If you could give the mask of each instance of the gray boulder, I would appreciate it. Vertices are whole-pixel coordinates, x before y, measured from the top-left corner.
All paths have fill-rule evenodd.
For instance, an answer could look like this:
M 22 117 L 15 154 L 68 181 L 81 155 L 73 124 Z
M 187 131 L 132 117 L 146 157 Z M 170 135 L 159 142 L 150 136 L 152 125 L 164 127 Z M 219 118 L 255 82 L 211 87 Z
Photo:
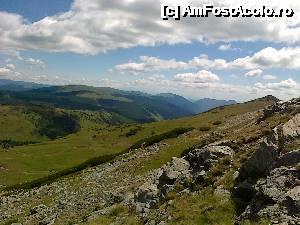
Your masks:
M 266 216 L 272 219 L 277 219 L 281 221 L 285 221 L 292 222 L 300 221 L 299 200 L 300 190 L 299 186 L 299 182 L 300 176 L 299 169 L 293 168 L 281 167 L 275 169 L 271 171 L 270 175 L 265 178 L 258 181 L 255 186 L 255 190 L 256 192 L 250 203 L 240 217 L 240 218 L 245 219 L 255 219 Z
M 191 176 L 190 171 L 190 163 L 186 160 L 182 158 L 176 158 L 174 157 L 171 162 L 166 165 L 163 169 L 163 173 L 162 174 L 159 178 L 159 185 L 158 183 L 159 188 L 161 188 L 165 185 L 174 185 L 175 181 L 180 179 L 184 179 L 190 176 Z
M 135 202 L 148 204 L 151 207 L 155 206 L 158 200 L 159 190 L 157 187 L 157 185 L 153 184 L 146 183 L 140 187 L 137 192 L 135 196 Z
M 251 178 L 255 178 L 268 174 L 268 173 L 273 167 L 273 165 L 278 158 L 280 153 L 278 145 L 279 141 L 278 135 L 277 133 L 277 129 L 275 128 L 273 132 L 267 137 L 262 142 L 260 147 L 246 163 L 241 167 L 240 172 L 239 179 L 245 179 L 245 177 Z
M 194 170 L 199 171 L 204 170 L 208 170 L 214 163 L 218 162 L 218 160 L 224 157 L 228 156 L 230 157 L 234 155 L 234 152 L 230 147 L 226 146 L 222 146 L 211 144 L 200 149 L 196 149 L 187 154 L 186 158 L 188 162 L 189 161 L 192 166 Z
M 300 138 L 300 113 L 298 113 L 291 119 L 286 123 L 283 125 L 282 130 L 283 137 L 286 139 L 291 139 Z
M 289 167 L 287 166 L 293 166 L 297 165 L 300 161 L 300 150 L 295 150 L 290 152 L 289 152 L 279 157 L 275 164 L 274 168 L 278 167 L 283 166 Z
M 256 192 L 262 194 L 269 199 L 271 199 L 275 202 L 282 202 L 285 197 L 286 192 L 293 187 L 297 185 L 297 179 L 299 178 L 297 175 L 297 170 L 294 168 L 281 167 L 275 169 L 271 171 L 270 175 L 265 179 L 259 180 L 255 186 Z
M 287 208 L 290 214 L 294 215 L 298 215 L 299 217 L 300 211 L 300 187 L 299 185 L 295 187 L 287 192 L 285 196 L 285 201 L 284 199 L 283 203 Z
M 289 101 L 279 101 L 272 105 L 268 106 L 263 110 L 263 114 L 261 118 L 259 118 L 258 122 L 260 122 L 264 120 L 269 117 L 273 116 L 274 114 L 285 113 L 293 111 L 295 108 L 300 106 L 300 98 L 296 99 L 293 99 Z

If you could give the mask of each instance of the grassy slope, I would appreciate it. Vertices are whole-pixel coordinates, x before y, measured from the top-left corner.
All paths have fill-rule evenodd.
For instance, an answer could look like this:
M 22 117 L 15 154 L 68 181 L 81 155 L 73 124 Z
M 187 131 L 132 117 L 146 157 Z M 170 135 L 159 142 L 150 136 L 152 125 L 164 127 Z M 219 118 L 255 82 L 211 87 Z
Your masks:
M 0 140 L 12 139 L 16 141 L 41 141 L 46 139 L 47 138 L 42 137 L 36 132 L 35 131 L 35 122 L 37 118 L 37 116 L 33 114 L 25 114 L 23 108 L 24 107 L 6 106 L 0 106 Z
M 127 125 L 111 127 L 107 127 L 102 124 L 98 124 L 92 123 L 88 120 L 82 120 L 82 128 L 80 132 L 54 141 L 45 141 L 41 143 L 26 146 L 16 147 L 8 151 L 0 150 L 0 163 L 1 167 L 0 180 L 0 185 L 10 185 L 36 179 L 52 173 L 58 171 L 74 166 L 96 156 L 120 152 L 126 149 L 138 140 L 157 134 L 162 133 L 180 127 L 190 127 L 199 128 L 205 126 L 209 126 L 213 129 L 217 127 L 212 124 L 216 121 L 223 121 L 228 119 L 232 116 L 259 109 L 270 103 L 263 101 L 256 101 L 217 109 L 198 115 L 192 117 L 139 125 L 142 129 L 135 135 L 127 137 L 126 134 L 138 125 Z M 158 167 L 167 161 L 173 156 L 181 155 L 182 151 L 193 144 L 196 139 L 189 139 L 184 143 L 179 138 L 167 140 L 178 146 L 165 151 L 158 157 L 149 164 L 145 164 L 145 170 Z

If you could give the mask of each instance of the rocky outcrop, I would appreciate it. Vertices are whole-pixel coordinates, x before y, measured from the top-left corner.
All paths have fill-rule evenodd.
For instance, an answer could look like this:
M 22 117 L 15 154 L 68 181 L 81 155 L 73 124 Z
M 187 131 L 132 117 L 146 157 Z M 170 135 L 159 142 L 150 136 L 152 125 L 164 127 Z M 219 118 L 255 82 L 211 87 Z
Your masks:
M 278 220 L 282 222 L 287 222 L 290 224 L 295 224 L 300 221 L 300 210 L 299 206 L 300 190 L 300 175 L 299 170 L 295 168 L 279 167 L 271 171 L 270 175 L 265 178 L 258 181 L 254 187 L 256 192 L 250 203 L 240 217 L 242 219 L 256 219 L 262 217 L 267 217 L 271 219 Z
M 300 150 L 295 150 L 290 152 L 289 152 L 279 157 L 276 162 L 274 166 L 276 168 L 283 166 L 287 167 L 297 165 L 300 161 Z
M 236 180 L 234 195 L 236 202 L 241 206 L 241 202 L 248 204 L 241 212 L 239 219 L 256 219 L 265 217 L 283 224 L 299 224 L 300 220 L 299 202 L 300 196 L 300 149 L 283 154 L 280 150 L 280 144 L 299 138 L 299 134 L 300 118 L 298 113 L 294 117 L 282 126 L 275 128 L 271 134 L 263 140 L 261 146 L 245 164 L 241 167 L 239 175 Z
M 187 179 L 192 177 L 190 169 L 190 163 L 186 160 L 183 158 L 176 158 L 174 157 L 171 162 L 166 165 L 166 166 L 162 168 L 162 172 L 163 171 L 161 175 L 158 179 L 158 186 L 162 194 L 166 194 L 174 189 L 175 182 L 182 183 Z
M 194 170 L 199 171 L 203 170 L 207 170 L 209 168 L 221 158 L 228 156 L 230 157 L 233 156 L 234 152 L 230 147 L 226 146 L 222 146 L 216 145 L 219 143 L 215 143 L 206 146 L 200 149 L 196 149 L 187 154 L 186 158 L 192 165 Z
M 159 190 L 156 184 L 146 183 L 140 187 L 135 196 L 136 208 L 137 211 L 141 213 L 147 212 L 148 210 L 149 209 L 155 207 L 159 200 Z
M 263 121 L 268 118 L 275 114 L 282 114 L 287 113 L 292 111 L 298 107 L 300 107 L 300 98 L 296 98 L 298 99 L 293 99 L 289 101 L 280 101 L 274 104 L 267 107 L 263 110 L 263 115 L 259 118 L 257 122 L 259 123 L 259 122 Z
M 222 158 L 227 157 L 231 157 L 234 155 L 234 151 L 230 147 L 226 146 L 224 141 L 210 144 L 200 149 L 194 149 L 185 156 L 181 158 L 174 157 L 171 162 L 168 163 L 154 172 L 156 175 L 151 177 L 152 179 L 139 188 L 135 196 L 135 200 L 136 210 L 139 212 L 148 212 L 150 208 L 154 208 L 157 202 L 164 199 L 168 194 L 176 188 L 176 185 L 180 185 L 183 188 L 182 193 L 190 192 L 189 188 L 189 184 L 198 181 L 198 177 L 206 174 L 209 169 Z M 220 195 L 228 195 L 228 191 L 227 191 L 221 187 L 215 192 Z
M 283 125 L 282 130 L 282 135 L 287 139 L 291 139 L 300 138 L 300 113 L 298 113 L 290 120 L 285 124 Z
M 260 147 L 246 163 L 241 167 L 240 172 L 239 179 L 245 180 L 243 179 L 247 178 L 254 178 L 265 175 L 270 171 L 273 166 L 274 162 L 278 159 L 279 155 L 279 140 L 278 133 L 277 129 L 273 129 L 275 130 L 267 137 L 263 140 Z

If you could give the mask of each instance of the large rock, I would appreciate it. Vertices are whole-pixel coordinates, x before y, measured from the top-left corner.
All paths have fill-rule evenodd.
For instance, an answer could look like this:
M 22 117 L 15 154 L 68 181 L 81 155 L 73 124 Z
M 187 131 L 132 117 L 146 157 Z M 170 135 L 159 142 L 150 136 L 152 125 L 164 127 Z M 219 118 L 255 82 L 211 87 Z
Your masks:
M 136 202 L 145 203 L 150 205 L 153 206 L 156 204 L 158 198 L 159 190 L 155 184 L 152 184 L 146 183 L 140 187 L 136 194 L 135 199 Z
M 258 119 L 258 122 L 260 122 L 264 120 L 269 117 L 273 116 L 275 114 L 281 114 L 293 111 L 295 108 L 300 106 L 300 98 L 296 99 L 293 99 L 289 101 L 280 101 L 275 103 L 275 104 L 268 106 L 263 110 L 263 114 L 261 118 Z
M 220 159 L 227 156 L 229 157 L 233 156 L 234 152 L 230 147 L 226 146 L 222 146 L 211 144 L 200 149 L 196 149 L 187 154 L 186 158 L 191 164 L 193 168 L 193 170 L 199 171 L 203 170 L 207 170 L 215 163 Z
M 294 215 L 298 215 L 299 218 L 300 210 L 300 187 L 299 185 L 295 187 L 287 192 L 285 196 L 285 201 L 284 199 L 283 203 L 287 208 L 290 214 Z
M 273 132 L 267 137 L 263 140 L 260 147 L 246 163 L 241 167 L 239 179 L 245 179 L 246 177 L 251 178 L 256 178 L 265 175 L 272 169 L 275 162 L 278 159 L 280 151 L 278 146 L 279 142 L 279 138 L 277 133 L 277 129 L 275 128 Z
M 275 169 L 271 171 L 270 175 L 265 178 L 258 181 L 255 186 L 256 193 L 248 206 L 241 216 L 242 219 L 256 219 L 260 217 L 268 217 L 272 219 L 280 220 L 282 222 L 287 222 L 293 224 L 293 222 L 300 221 L 299 199 L 300 191 L 299 185 L 300 173 L 299 169 L 295 168 L 280 167 Z
M 266 217 L 273 219 L 279 219 L 281 223 L 296 224 L 296 221 L 299 221 L 299 202 L 298 198 L 300 181 L 299 180 L 299 172 L 300 154 L 299 150 L 294 151 L 281 155 L 279 145 L 284 137 L 282 134 L 282 129 L 275 128 L 271 134 L 263 140 L 260 147 L 247 162 L 242 165 L 236 180 L 234 196 L 236 203 L 241 206 L 241 214 L 240 219 L 256 219 Z M 297 127 L 293 123 L 289 121 L 284 134 L 294 134 L 293 130 Z
M 291 119 L 286 123 L 283 125 L 282 130 L 283 137 L 287 139 L 291 139 L 300 138 L 300 113 L 298 113 Z
M 156 184 L 150 183 L 146 183 L 140 187 L 135 195 L 134 201 L 135 203 L 136 211 L 140 213 L 147 213 L 149 210 L 150 209 L 155 207 L 159 200 L 159 189 L 158 189 Z
M 166 165 L 163 169 L 163 173 L 162 174 L 159 178 L 159 186 L 160 188 L 164 186 L 165 185 L 174 185 L 175 181 L 179 179 L 183 179 L 191 175 L 190 172 L 190 163 L 186 160 L 182 158 L 176 158 L 174 157 L 171 162 Z
M 297 165 L 300 161 L 300 150 L 295 150 L 290 152 L 289 152 L 279 157 L 275 164 L 274 168 L 278 167 L 283 166 L 289 167 L 287 166 L 293 166 Z

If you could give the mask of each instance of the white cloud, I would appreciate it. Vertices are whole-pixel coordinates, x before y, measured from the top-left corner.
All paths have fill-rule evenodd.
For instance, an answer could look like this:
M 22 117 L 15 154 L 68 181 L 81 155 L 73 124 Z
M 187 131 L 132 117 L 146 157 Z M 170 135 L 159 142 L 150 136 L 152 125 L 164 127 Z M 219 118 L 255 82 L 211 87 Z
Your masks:
M 12 71 L 8 68 L 0 68 L 0 75 L 4 76 L 8 76 L 14 72 Z
M 35 59 L 31 57 L 26 58 L 22 57 L 21 53 L 18 51 L 12 50 L 8 50 L 2 51 L 0 46 L 0 54 L 6 55 L 12 57 L 17 60 L 24 62 L 27 64 L 34 66 L 36 66 L 44 68 L 46 65 L 46 63 L 40 59 Z M 5 61 L 8 63 L 12 61 L 12 59 L 11 58 L 7 58 Z M 1 11 L 0 14 L 1 16 Z
M 275 80 L 278 78 L 276 76 L 272 75 L 264 75 L 263 78 L 265 80 Z
M 13 75 L 18 75 L 19 73 L 15 71 L 16 67 L 15 69 L 15 65 L 11 64 L 7 64 L 3 67 L 0 67 L 0 76 L 4 76 L 9 77 Z
M 46 64 L 41 60 L 39 59 L 34 59 L 30 57 L 23 60 L 25 61 L 25 62 L 31 65 L 42 67 L 45 67 Z
M 259 76 L 264 72 L 260 69 L 254 69 L 256 70 L 252 70 L 250 71 L 245 74 L 246 77 L 257 77 Z
M 281 99 L 286 100 L 290 99 L 294 97 L 299 97 L 300 87 L 299 83 L 290 78 L 276 83 L 258 83 L 253 86 L 248 85 L 236 84 L 228 84 L 220 82 L 215 82 L 201 83 L 195 82 L 194 78 L 190 78 L 175 80 L 177 79 L 170 80 L 162 78 L 154 81 L 148 78 L 138 79 L 134 81 L 129 82 L 122 87 L 126 89 L 146 91 L 147 92 L 156 94 L 162 92 L 170 92 L 192 98 L 196 99 L 199 98 L 207 97 L 219 99 L 233 99 L 241 101 L 246 101 L 260 97 L 268 95 L 273 95 Z
M 268 84 L 257 83 L 256 82 L 255 87 L 260 89 L 275 90 L 288 90 L 290 89 L 295 90 L 297 88 L 299 91 L 299 84 L 295 81 L 293 79 L 289 78 L 289 79 L 281 81 L 277 83 L 266 83 Z
M 31 24 L 18 15 L 4 12 L 0 12 L 0 45 L 1 51 L 8 50 L 38 50 L 54 52 L 73 52 L 83 54 L 95 54 L 118 48 L 128 48 L 136 46 L 153 46 L 159 44 L 189 43 L 196 41 L 210 43 L 214 42 L 249 41 L 263 40 L 274 42 L 294 43 L 299 42 L 300 31 L 299 22 L 299 15 L 296 13 L 293 19 L 281 18 L 239 18 L 217 18 L 212 16 L 205 18 L 182 19 L 181 21 L 163 21 L 160 17 L 160 1 L 154 2 L 147 0 L 125 0 L 121 1 L 101 0 L 75 0 L 69 12 L 45 18 Z M 215 5 L 230 6 L 241 4 L 239 0 L 211 0 Z M 243 1 L 243 6 L 257 6 L 266 4 L 260 0 Z M 294 0 L 285 0 L 285 7 L 291 7 L 297 12 L 300 7 Z M 200 5 L 198 0 L 186 1 L 176 0 L 171 2 L 182 4 Z M 267 3 L 273 7 L 282 6 L 282 2 L 278 0 L 272 0 Z M 170 2 L 166 0 L 162 2 Z
M 220 81 L 220 78 L 215 74 L 209 71 L 203 70 L 200 71 L 196 73 L 187 73 L 179 74 L 175 75 L 174 80 L 179 82 L 190 83 L 212 83 Z
M 115 69 L 122 72 L 128 72 L 136 74 L 154 71 L 159 71 L 163 70 L 196 68 L 200 69 L 211 70 L 230 70 L 234 69 L 251 70 L 244 75 L 251 77 L 262 75 L 262 69 L 269 69 L 274 68 L 287 69 L 300 70 L 300 47 L 276 49 L 271 47 L 269 47 L 255 53 L 251 56 L 247 56 L 242 58 L 238 58 L 232 61 L 227 61 L 224 59 L 211 59 L 206 55 L 203 54 L 190 60 L 186 62 L 181 61 L 177 61 L 174 59 L 170 60 L 166 60 L 156 57 L 144 56 L 140 57 L 140 62 L 131 62 L 115 66 Z
M 256 83 L 254 87 L 252 88 L 255 94 L 256 93 L 257 93 L 265 95 L 270 94 L 278 97 L 281 99 L 287 100 L 292 98 L 299 97 L 300 89 L 300 84 L 291 78 L 288 78 L 290 79 L 279 81 L 281 82 L 268 83 L 262 84 L 264 83 Z
M 6 67 L 7 68 L 11 70 L 15 70 L 16 69 L 15 65 L 10 63 L 11 64 L 7 64 Z
M 127 63 L 125 64 L 117 65 L 116 68 L 117 70 L 125 72 L 123 71 L 125 71 L 135 74 L 142 72 L 146 72 L 145 66 L 144 64 L 134 63 Z
M 252 56 L 248 56 L 243 58 L 239 58 L 231 62 L 229 62 L 229 66 L 231 67 L 248 69 L 267 68 L 275 68 L 292 69 L 299 70 L 300 68 L 300 47 L 296 47 L 284 48 L 278 50 L 274 48 L 270 47 L 268 47 L 256 53 Z
M 209 59 L 207 55 L 202 55 L 199 57 L 195 57 L 191 60 L 188 63 L 189 66 L 192 67 L 208 69 L 225 69 L 229 66 L 228 65 L 226 61 L 227 60 L 221 59 L 215 59 L 213 60 Z
M 230 44 L 225 44 L 221 45 L 217 48 L 221 51 L 240 51 L 241 49 L 240 48 L 236 48 L 234 47 Z
M 135 74 L 139 73 L 143 73 L 153 71 L 167 70 L 184 68 L 187 67 L 187 64 L 183 62 L 177 61 L 173 59 L 169 60 L 163 60 L 159 58 L 156 57 L 142 56 L 140 58 L 141 63 L 128 62 L 130 63 L 121 64 L 116 66 L 115 69 L 122 72 L 129 72 Z
M 228 44 L 224 45 L 220 45 L 218 49 L 222 51 L 227 51 L 232 49 L 232 48 L 231 44 Z

